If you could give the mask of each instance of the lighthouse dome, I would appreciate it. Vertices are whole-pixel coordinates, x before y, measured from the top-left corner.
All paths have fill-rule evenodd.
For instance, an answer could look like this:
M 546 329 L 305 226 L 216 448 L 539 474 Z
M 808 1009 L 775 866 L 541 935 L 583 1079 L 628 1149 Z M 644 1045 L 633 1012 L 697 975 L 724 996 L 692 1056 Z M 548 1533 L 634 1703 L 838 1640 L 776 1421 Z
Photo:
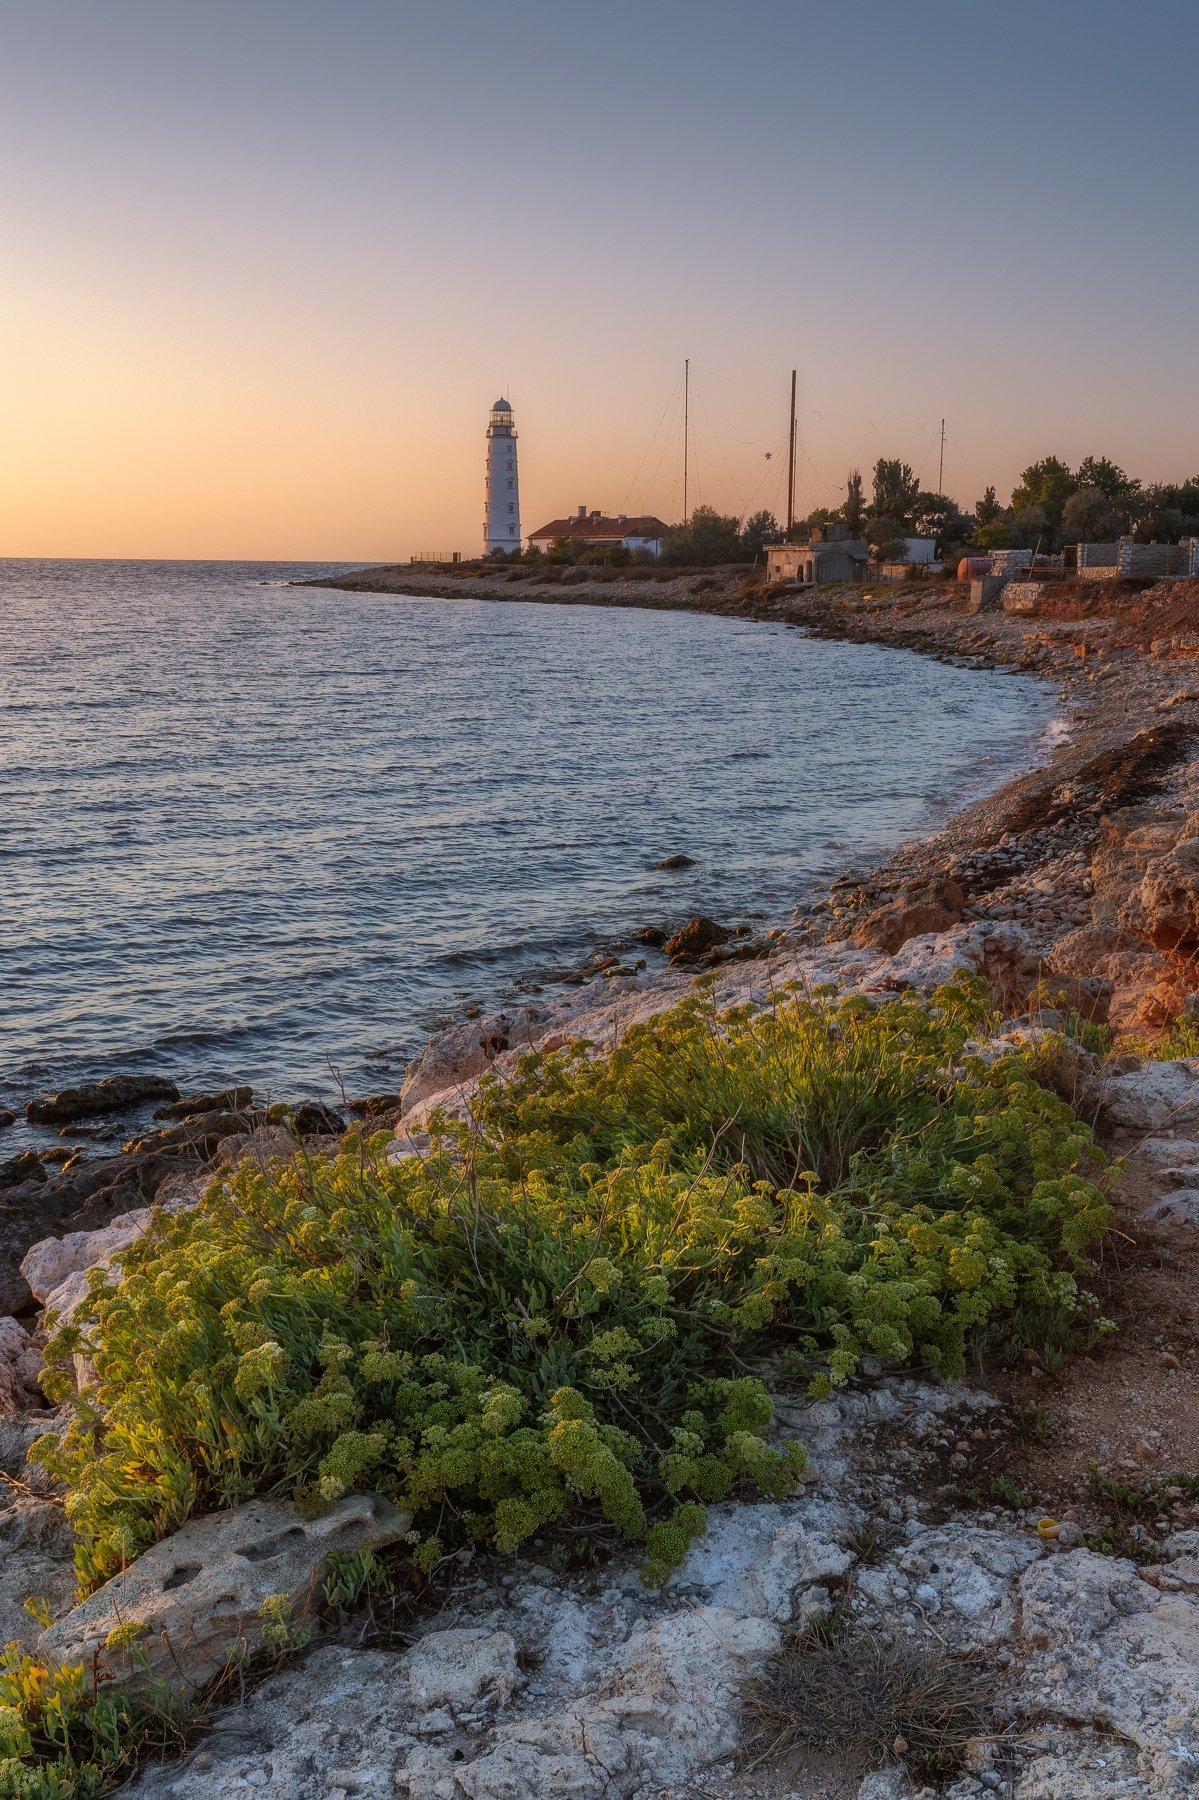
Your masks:
M 499 411 L 511 412 L 512 408 L 507 400 L 501 397 L 493 405 L 492 412 Z

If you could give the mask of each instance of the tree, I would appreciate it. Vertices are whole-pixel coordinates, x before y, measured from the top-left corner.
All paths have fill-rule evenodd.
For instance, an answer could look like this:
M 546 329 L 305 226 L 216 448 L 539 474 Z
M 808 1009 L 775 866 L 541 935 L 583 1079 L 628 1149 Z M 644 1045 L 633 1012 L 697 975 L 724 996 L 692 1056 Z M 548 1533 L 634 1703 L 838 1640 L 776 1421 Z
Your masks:
M 996 488 L 992 485 L 987 487 L 981 500 L 976 502 L 974 512 L 978 527 L 985 527 L 991 525 L 1001 517 L 1003 510 L 996 499 Z
M 860 471 L 855 468 L 848 475 L 846 484 L 847 496 L 843 511 L 843 516 L 850 535 L 856 537 L 861 535 L 864 527 L 866 511 L 863 490 L 863 479 Z
M 888 518 L 910 525 L 919 490 L 918 479 L 910 466 L 898 459 L 879 458 L 876 463 L 873 474 L 872 514 L 877 518 Z
M 909 535 L 906 522 L 899 519 L 876 516 L 868 520 L 867 526 L 870 545 L 879 561 L 898 562 L 906 559 L 906 540 Z
M 921 491 L 917 496 L 913 516 L 914 535 L 933 538 L 936 542 L 938 556 L 942 556 L 948 548 L 963 546 L 970 534 L 974 523 L 971 516 L 964 513 L 950 497 Z
M 557 564 L 574 564 L 577 560 L 578 550 L 575 542 L 570 536 L 559 536 L 552 539 L 546 556 L 549 562 Z
M 842 510 L 823 506 L 819 506 L 812 509 L 804 519 L 796 521 L 797 535 L 801 538 L 808 536 L 819 526 L 842 522 Z
M 741 557 L 739 522 L 735 516 L 721 515 L 711 507 L 699 506 L 693 512 L 689 521 L 669 527 L 664 536 L 662 556 L 664 561 L 677 564 L 704 566 L 740 561 Z
M 1080 487 L 1093 487 L 1105 496 L 1117 511 L 1132 504 L 1141 492 L 1141 481 L 1128 477 L 1124 471 L 1107 458 L 1086 457 L 1078 468 L 1077 477 Z
M 1062 516 L 1062 534 L 1064 542 L 1110 542 L 1120 535 L 1123 522 L 1113 509 L 1111 500 L 1099 487 L 1091 485 L 1078 489 L 1065 503 Z
M 1016 517 L 1017 530 L 1026 537 L 1030 530 L 1039 530 L 1040 535 L 1056 537 L 1059 531 L 1065 503 L 1081 484 L 1067 464 L 1052 455 L 1031 465 L 1022 472 L 1019 485 L 1011 495 L 1011 508 Z M 1033 516 L 1037 508 L 1041 510 L 1039 523 Z
M 783 532 L 773 514 L 768 510 L 763 509 L 747 517 L 740 532 L 740 545 L 743 558 L 751 561 L 756 560 L 766 546 L 783 543 Z
M 1030 504 L 1015 512 L 1013 524 L 1013 543 L 1019 547 L 1050 550 L 1058 539 L 1058 532 L 1051 527 L 1045 507 L 1039 504 Z
M 972 548 L 979 553 L 986 553 L 992 550 L 1014 547 L 1015 539 L 1014 521 L 1010 512 L 1005 508 L 996 518 L 978 527 L 972 540 Z
M 1181 484 L 1152 484 L 1141 493 L 1135 535 L 1141 542 L 1177 542 L 1181 538 L 1199 535 L 1199 475 Z

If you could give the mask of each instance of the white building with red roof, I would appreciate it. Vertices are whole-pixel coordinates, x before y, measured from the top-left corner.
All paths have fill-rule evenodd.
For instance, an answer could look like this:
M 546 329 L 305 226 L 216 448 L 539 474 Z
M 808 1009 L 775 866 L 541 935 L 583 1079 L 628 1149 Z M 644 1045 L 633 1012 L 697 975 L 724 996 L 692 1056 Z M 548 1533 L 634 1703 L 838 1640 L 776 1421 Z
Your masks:
M 646 549 L 656 556 L 661 554 L 662 540 L 667 528 L 663 521 L 652 515 L 624 515 L 608 516 L 581 505 L 573 516 L 553 520 L 528 536 L 528 544 L 547 551 L 556 540 L 567 540 L 579 550 Z

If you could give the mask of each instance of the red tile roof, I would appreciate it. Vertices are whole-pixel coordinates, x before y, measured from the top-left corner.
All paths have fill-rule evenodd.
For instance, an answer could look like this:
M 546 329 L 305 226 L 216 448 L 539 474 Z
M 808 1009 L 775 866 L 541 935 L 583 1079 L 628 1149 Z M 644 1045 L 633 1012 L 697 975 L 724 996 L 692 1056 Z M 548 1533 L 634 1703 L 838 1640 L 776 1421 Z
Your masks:
M 568 518 L 556 519 L 530 534 L 529 541 L 560 538 L 591 542 L 619 542 L 630 536 L 652 540 L 661 537 L 668 528 L 661 520 L 649 515 L 631 516 L 620 518 L 605 516 L 589 516 L 581 518 L 576 515 Z

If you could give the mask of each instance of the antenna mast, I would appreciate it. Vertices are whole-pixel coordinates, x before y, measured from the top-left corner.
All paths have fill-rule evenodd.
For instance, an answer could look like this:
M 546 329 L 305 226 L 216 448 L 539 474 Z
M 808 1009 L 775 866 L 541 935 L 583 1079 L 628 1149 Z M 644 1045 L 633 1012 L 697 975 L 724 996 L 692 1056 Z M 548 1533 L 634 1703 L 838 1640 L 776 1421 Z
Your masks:
M 945 434 L 945 419 L 942 417 L 940 429 L 940 455 L 938 489 L 938 494 L 943 494 L 943 477 Z
M 796 434 L 796 390 L 797 372 L 793 368 L 791 378 L 790 421 L 789 436 L 787 517 L 786 530 L 786 540 L 789 544 L 793 540 L 794 520 L 795 468 Z
M 683 485 L 683 524 L 688 523 L 688 464 L 689 442 L 689 357 L 685 360 L 684 381 L 684 436 Z

